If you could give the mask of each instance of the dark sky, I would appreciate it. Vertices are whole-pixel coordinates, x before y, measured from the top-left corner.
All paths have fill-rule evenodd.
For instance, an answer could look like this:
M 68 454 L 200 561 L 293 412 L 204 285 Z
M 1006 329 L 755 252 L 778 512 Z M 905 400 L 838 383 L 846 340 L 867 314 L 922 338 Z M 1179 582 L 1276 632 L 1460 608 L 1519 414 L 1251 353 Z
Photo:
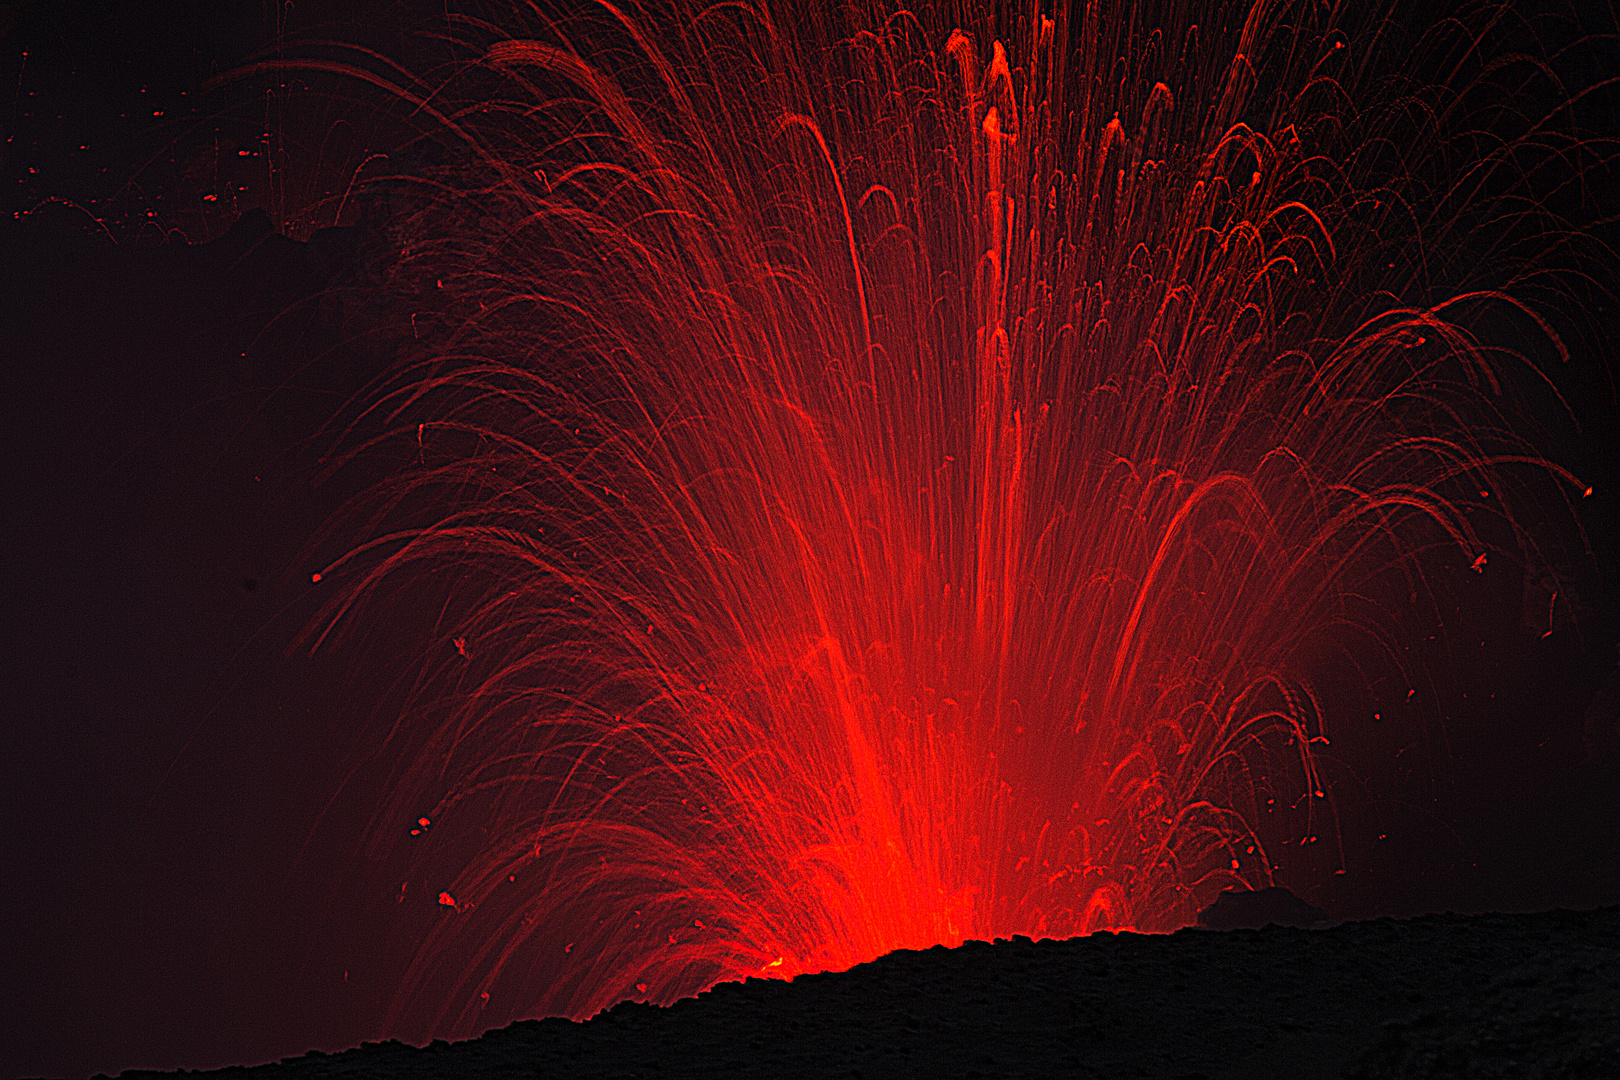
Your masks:
M 431 54 L 408 31 L 433 28 L 436 3 L 312 0 L 287 8 L 255 3 L 0 2 L 0 487 L 5 697 L 0 875 L 11 910 L 0 951 L 0 1076 L 86 1076 L 94 1072 L 250 1063 L 382 1037 L 381 1017 L 414 941 L 438 914 L 431 903 L 395 904 L 356 852 L 378 781 L 345 771 L 384 691 L 370 665 L 397 644 L 390 626 L 377 627 L 365 645 L 314 659 L 286 648 L 315 612 L 307 548 L 338 505 L 373 475 L 365 466 L 315 486 L 322 428 L 386 361 L 394 332 L 365 302 L 368 261 L 379 257 L 377 204 L 359 196 L 371 153 L 396 153 L 411 124 L 325 82 L 257 79 L 204 92 L 206 80 L 299 37 L 356 41 L 409 60 Z M 1601 357 L 1588 355 L 1558 377 L 1586 430 L 1547 414 L 1548 453 L 1589 477 L 1596 492 L 1577 507 L 1595 554 L 1574 564 L 1580 616 L 1544 639 L 1524 611 L 1525 582 L 1507 574 L 1460 618 L 1489 627 L 1454 698 L 1444 757 L 1399 773 L 1391 841 L 1364 849 L 1353 880 L 1289 883 L 1339 917 L 1620 903 L 1613 761 L 1591 758 L 1582 720 L 1616 666 L 1616 447 L 1613 387 Z M 1345 826 L 1371 832 L 1371 816 Z
M 204 95 L 204 81 L 278 42 L 277 5 L 249 3 L 52 3 L 0 5 L 4 195 L 0 226 L 0 375 L 4 380 L 4 630 L 8 655 L 3 786 L 11 812 L 0 863 L 15 906 L 0 962 L 0 1075 L 80 1076 L 138 1066 L 198 1066 L 257 1061 L 376 1036 L 387 997 L 377 954 L 349 953 L 367 916 L 330 909 L 347 850 L 299 853 L 319 813 L 339 787 L 356 705 L 341 666 L 282 655 L 313 610 L 299 551 L 342 498 L 342 484 L 315 489 L 310 439 L 381 362 L 344 302 L 314 299 L 337 265 L 352 265 L 352 234 L 332 233 L 305 247 L 273 233 L 269 225 L 303 240 L 338 217 L 329 192 L 342 193 L 365 138 L 324 138 L 341 103 L 323 100 L 313 121 L 284 106 L 262 82 Z M 335 20 L 315 35 L 387 39 L 333 4 L 296 13 Z M 220 239 L 245 210 L 264 215 Z M 306 139 L 327 155 L 312 163 Z

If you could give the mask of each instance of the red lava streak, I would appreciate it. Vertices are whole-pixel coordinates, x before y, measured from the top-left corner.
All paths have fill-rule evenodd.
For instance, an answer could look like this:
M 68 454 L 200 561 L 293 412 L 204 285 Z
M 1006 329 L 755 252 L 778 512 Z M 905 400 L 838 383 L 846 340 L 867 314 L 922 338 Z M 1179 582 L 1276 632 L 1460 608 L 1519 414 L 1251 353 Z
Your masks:
M 462 149 L 430 175 L 399 273 L 423 281 L 415 326 L 447 329 L 374 400 L 409 450 L 410 469 L 367 502 L 405 520 L 323 574 L 349 580 L 324 625 L 397 580 L 431 594 L 436 647 L 386 750 L 406 762 L 376 831 L 392 840 L 422 810 L 411 870 L 457 912 L 427 932 L 393 1022 L 471 1030 L 489 993 L 514 1014 L 588 1015 L 629 995 L 666 1003 L 722 979 L 846 968 L 893 950 L 997 937 L 1179 927 L 1227 885 L 1269 885 L 1277 847 L 1339 844 L 1322 763 L 1333 721 L 1312 683 L 1334 656 L 1379 664 L 1433 594 L 1433 565 L 1491 573 L 1473 502 L 1502 515 L 1508 475 L 1573 482 L 1481 416 L 1498 379 L 1467 321 L 1488 307 L 1528 321 L 1528 308 L 1485 288 L 1434 297 L 1414 283 L 1423 248 L 1401 231 L 1411 207 L 1383 130 L 1352 109 L 1376 20 L 1337 24 L 1322 6 L 1161 4 L 1029 8 L 937 27 L 903 10 L 846 13 L 838 25 L 724 4 L 667 24 L 604 7 L 577 23 L 529 22 L 505 39 L 477 23 L 481 56 L 423 104 Z

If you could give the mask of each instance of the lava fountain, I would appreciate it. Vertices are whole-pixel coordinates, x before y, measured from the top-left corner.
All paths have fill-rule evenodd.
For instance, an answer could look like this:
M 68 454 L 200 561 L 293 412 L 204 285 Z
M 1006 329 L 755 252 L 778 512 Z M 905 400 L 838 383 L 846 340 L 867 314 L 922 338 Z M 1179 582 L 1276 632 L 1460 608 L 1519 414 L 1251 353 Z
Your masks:
M 1434 288 L 1426 237 L 1443 214 L 1415 165 L 1448 137 L 1438 106 L 1416 131 L 1365 105 L 1382 19 L 1269 0 L 1204 6 L 1166 1 L 950 15 L 858 6 L 827 17 L 765 5 L 718 5 L 666 19 L 604 5 L 583 16 L 458 23 L 477 56 L 435 87 L 392 81 L 459 149 L 422 173 L 397 280 L 415 285 L 425 345 L 371 396 L 360 423 L 385 426 L 411 462 L 363 501 L 368 540 L 316 576 L 337 592 L 316 637 L 406 593 L 434 606 L 433 646 L 380 753 L 400 765 L 374 843 L 404 845 L 443 918 L 416 953 L 392 1023 L 468 1032 L 516 1015 L 588 1015 L 625 997 L 667 1002 L 723 979 L 841 969 L 893 950 L 1004 936 L 1174 929 L 1226 884 L 1270 884 L 1276 843 L 1339 843 L 1323 769 L 1336 720 L 1313 687 L 1325 664 L 1398 664 L 1411 611 L 1433 609 L 1433 560 L 1484 570 L 1490 553 L 1469 506 L 1510 504 L 1514 484 L 1574 479 L 1536 460 L 1497 418 L 1498 365 L 1468 325 L 1486 307 L 1539 323 L 1530 307 L 1494 286 Z M 1269 834 L 1265 806 L 1300 809 Z

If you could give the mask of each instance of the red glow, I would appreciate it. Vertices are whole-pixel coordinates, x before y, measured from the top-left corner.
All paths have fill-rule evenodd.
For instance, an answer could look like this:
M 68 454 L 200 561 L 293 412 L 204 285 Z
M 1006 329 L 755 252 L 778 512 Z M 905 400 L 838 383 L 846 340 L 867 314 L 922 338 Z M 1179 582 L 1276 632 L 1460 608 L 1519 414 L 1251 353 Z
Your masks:
M 1464 506 L 1522 446 L 1486 443 L 1456 420 L 1492 374 L 1458 319 L 1505 296 L 1480 293 L 1420 305 L 1353 285 L 1420 261 L 1379 246 L 1394 211 L 1342 142 L 1355 56 L 1337 25 L 1301 23 L 1273 50 L 1266 4 L 1225 29 L 1174 3 L 1147 37 L 1124 4 L 1029 18 L 1006 43 L 885 15 L 795 51 L 733 12 L 666 46 L 624 25 L 603 31 L 623 54 L 589 61 L 539 37 L 488 42 L 483 68 L 534 113 L 444 122 L 476 145 L 496 233 L 459 233 L 415 252 L 452 305 L 455 364 L 426 359 L 385 403 L 418 464 L 383 499 L 432 504 L 435 521 L 379 540 L 385 553 L 333 613 L 410 565 L 464 584 L 442 625 L 458 656 L 406 726 L 414 762 L 396 806 L 436 805 L 431 860 L 477 916 L 437 924 L 412 967 L 407 990 L 467 1023 L 498 979 L 523 1009 L 583 1016 L 631 994 L 665 1002 L 723 978 L 841 969 L 890 951 L 1017 934 L 1062 937 L 1108 928 L 1173 929 L 1227 884 L 1269 885 L 1275 845 L 1337 840 L 1318 759 L 1330 738 L 1311 678 L 1323 655 L 1384 647 L 1403 627 L 1383 598 L 1417 596 L 1433 551 L 1482 573 L 1488 557 Z M 1294 816 L 1267 835 L 1260 820 L 1280 799 Z

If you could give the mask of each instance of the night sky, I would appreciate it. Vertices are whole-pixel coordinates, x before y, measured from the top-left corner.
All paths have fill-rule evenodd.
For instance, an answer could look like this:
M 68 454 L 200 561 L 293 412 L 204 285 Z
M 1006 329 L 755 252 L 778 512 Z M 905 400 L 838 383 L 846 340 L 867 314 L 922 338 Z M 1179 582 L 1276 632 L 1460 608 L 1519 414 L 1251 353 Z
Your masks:
M 0 873 L 10 911 L 0 951 L 0 1074 L 10 1077 L 251 1063 L 383 1037 L 382 1016 L 416 941 L 440 913 L 426 896 L 400 904 L 358 845 L 387 774 L 359 762 L 415 641 L 406 612 L 315 658 L 290 646 L 319 608 L 310 574 L 356 538 L 321 532 L 336 510 L 393 464 L 369 459 L 327 478 L 320 461 L 336 439 L 328 424 L 390 361 L 410 327 L 369 292 L 387 255 L 387 191 L 366 184 L 391 162 L 408 171 L 417 121 L 334 78 L 269 76 L 207 84 L 256 57 L 333 55 L 310 39 L 358 43 L 422 67 L 444 56 L 412 33 L 442 26 L 439 3 L 317 0 L 298 3 L 0 2 L 0 478 L 6 678 Z M 1492 572 L 1452 620 L 1455 684 L 1442 687 L 1443 739 L 1393 734 L 1376 782 L 1343 798 L 1352 872 L 1331 880 L 1281 880 L 1339 918 L 1620 903 L 1620 831 L 1613 752 L 1620 614 L 1616 548 L 1620 461 L 1613 365 L 1592 335 L 1574 335 L 1582 349 L 1551 375 L 1574 415 L 1531 401 L 1525 435 L 1595 489 L 1569 511 L 1538 507 L 1570 604 L 1548 620 L 1537 583 L 1514 566 Z M 1376 708 L 1364 689 L 1345 687 L 1345 708 Z M 1591 270 L 1614 284 L 1613 262 Z

